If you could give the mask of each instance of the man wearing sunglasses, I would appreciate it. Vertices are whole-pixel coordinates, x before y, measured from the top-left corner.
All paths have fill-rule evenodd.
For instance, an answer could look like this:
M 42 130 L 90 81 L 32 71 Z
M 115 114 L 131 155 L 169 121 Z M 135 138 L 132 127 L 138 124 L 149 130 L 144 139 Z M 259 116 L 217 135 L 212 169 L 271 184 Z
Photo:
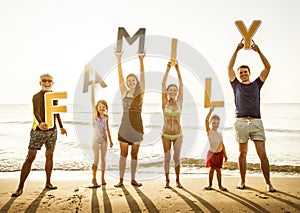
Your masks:
M 235 137 L 239 144 L 239 160 L 238 158 L 241 181 L 236 187 L 239 189 L 245 189 L 246 164 L 246 157 L 248 149 L 248 140 L 251 139 L 255 145 L 257 153 L 260 159 L 261 169 L 267 185 L 267 190 L 270 192 L 274 192 L 275 190 L 271 183 L 270 178 L 269 163 L 265 148 L 265 134 L 260 112 L 260 91 L 270 71 L 271 66 L 266 58 L 262 53 L 257 45 L 252 41 L 251 49 L 258 53 L 265 68 L 261 72 L 259 77 L 257 77 L 254 81 L 250 82 L 250 69 L 247 65 L 243 65 L 238 68 L 237 71 L 240 81 L 237 78 L 233 68 L 235 63 L 238 52 L 244 47 L 243 39 L 238 45 L 228 65 L 228 74 L 231 85 L 233 89 L 236 109 L 235 113 L 236 117 L 236 120 L 234 124 L 235 132 Z
M 57 137 L 57 129 L 54 121 L 54 128 L 49 128 L 45 121 L 45 113 L 44 94 L 47 92 L 52 92 L 53 78 L 50 74 L 44 74 L 40 76 L 40 81 L 41 91 L 34 95 L 32 100 L 33 104 L 33 109 L 34 119 L 32 128 L 30 134 L 30 140 L 28 148 L 28 153 L 24 163 L 22 167 L 18 189 L 12 195 L 12 197 L 16 197 L 22 194 L 25 181 L 28 176 L 30 172 L 32 163 L 36 156 L 37 150 L 40 150 L 44 143 L 45 144 L 46 150 L 45 154 L 46 158 L 45 166 L 46 176 L 46 183 L 45 188 L 50 189 L 57 189 L 57 187 L 51 184 L 51 176 L 53 165 L 53 155 L 56 141 Z M 54 117 L 58 123 L 60 128 L 61 134 L 68 134 L 64 128 L 59 114 L 55 114 Z M 52 104 L 57 105 L 57 100 Z

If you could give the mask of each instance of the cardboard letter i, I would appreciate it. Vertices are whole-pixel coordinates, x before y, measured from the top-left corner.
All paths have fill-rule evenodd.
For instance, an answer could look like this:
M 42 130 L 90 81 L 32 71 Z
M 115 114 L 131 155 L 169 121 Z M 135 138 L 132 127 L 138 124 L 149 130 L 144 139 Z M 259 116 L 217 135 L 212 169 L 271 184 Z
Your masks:
M 171 66 L 175 66 L 176 62 L 177 48 L 177 40 L 176 38 L 172 38 L 171 53 Z

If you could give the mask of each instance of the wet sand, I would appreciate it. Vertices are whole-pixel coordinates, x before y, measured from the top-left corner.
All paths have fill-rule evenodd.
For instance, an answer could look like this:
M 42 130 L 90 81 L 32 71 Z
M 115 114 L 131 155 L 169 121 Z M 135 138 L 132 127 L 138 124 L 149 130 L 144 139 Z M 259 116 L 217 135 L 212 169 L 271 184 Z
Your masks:
M 113 212 L 300 212 L 300 178 L 296 177 L 276 177 L 272 178 L 273 185 L 277 190 L 277 192 L 271 193 L 266 191 L 266 187 L 262 175 L 247 177 L 247 187 L 243 190 L 234 188 L 240 179 L 237 177 L 223 177 L 223 185 L 229 190 L 226 192 L 220 191 L 217 186 L 217 180 L 214 178 L 213 190 L 208 191 L 203 189 L 207 184 L 207 178 L 202 176 L 192 175 L 182 175 L 182 181 L 183 189 L 177 188 L 173 176 L 170 184 L 172 188 L 168 189 L 164 189 L 164 180 L 162 177 L 154 180 L 143 181 L 143 186 L 138 188 L 132 186 L 127 179 L 124 183 L 124 187 L 120 188 L 113 187 L 119 181 L 114 178 L 106 178 L 107 185 L 94 189 L 88 188 L 91 180 L 88 172 L 61 172 L 53 176 L 52 181 L 54 185 L 58 186 L 58 190 L 52 190 L 44 189 L 45 179 L 44 172 L 31 172 L 25 185 L 23 194 L 16 198 L 10 195 L 16 190 L 20 172 L 13 173 L 9 175 L 0 176 L 0 212 Z

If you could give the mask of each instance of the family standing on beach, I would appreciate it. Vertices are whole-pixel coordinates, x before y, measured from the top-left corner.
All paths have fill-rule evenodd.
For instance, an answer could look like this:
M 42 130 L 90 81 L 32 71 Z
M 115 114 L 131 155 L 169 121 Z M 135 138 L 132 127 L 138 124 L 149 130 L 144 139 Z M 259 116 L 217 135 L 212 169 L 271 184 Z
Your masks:
M 265 148 L 265 135 L 260 112 L 260 91 L 270 71 L 271 66 L 257 45 L 253 42 L 251 49 L 258 53 L 263 63 L 264 67 L 259 76 L 251 83 L 250 78 L 250 68 L 246 65 L 240 66 L 237 71 L 240 81 L 236 78 L 236 73 L 233 69 L 238 52 L 244 47 L 242 40 L 238 45 L 228 65 L 228 76 L 233 90 L 236 109 L 236 119 L 234 125 L 236 139 L 239 144 L 239 157 L 238 161 L 241 181 L 236 187 L 240 189 L 245 189 L 246 163 L 246 158 L 248 147 L 248 139 L 253 140 L 261 163 L 261 167 L 269 192 L 274 192 L 275 190 L 270 181 L 269 163 Z M 134 74 L 129 74 L 124 81 L 122 66 L 122 53 L 115 53 L 118 65 L 119 85 L 123 107 L 123 113 L 118 135 L 120 148 L 119 171 L 120 180 L 114 187 L 122 187 L 129 148 L 131 146 L 131 185 L 139 187 L 143 185 L 135 179 L 140 145 L 143 139 L 143 123 L 141 115 L 145 88 L 144 65 L 143 61 L 145 53 L 138 55 L 140 66 L 140 79 Z M 173 158 L 175 164 L 176 186 L 182 188 L 180 181 L 180 155 L 183 138 L 180 120 L 183 101 L 183 85 L 178 62 L 169 61 L 166 71 L 162 81 L 162 108 L 164 119 L 164 123 L 161 137 L 164 151 L 164 168 L 166 180 L 165 188 L 170 188 L 170 181 L 169 176 L 172 144 L 174 153 Z M 46 189 L 58 189 L 51 182 L 51 174 L 53 166 L 53 156 L 57 135 L 57 127 L 49 128 L 45 122 L 44 93 L 52 92 L 53 78 L 49 73 L 40 76 L 41 91 L 32 97 L 34 120 L 30 136 L 27 156 L 21 170 L 19 186 L 12 196 L 16 197 L 22 194 L 25 181 L 30 172 L 32 163 L 38 150 L 45 144 L 46 150 L 46 161 L 45 165 L 46 177 Z M 113 146 L 108 123 L 108 105 L 103 99 L 95 103 L 94 83 L 91 87 L 91 97 L 93 117 L 92 117 L 94 133 L 92 144 L 94 159 L 92 166 L 92 187 L 98 187 L 106 184 L 105 178 L 106 156 L 108 145 Z M 219 189 L 223 191 L 228 190 L 222 185 L 221 170 L 223 162 L 228 160 L 222 135 L 218 130 L 220 122 L 220 117 L 212 114 L 214 107 L 212 106 L 206 118 L 205 123 L 210 148 L 207 154 L 206 166 L 210 167 L 209 176 L 209 185 L 204 189 L 211 190 L 214 171 L 216 171 Z M 178 77 L 179 87 L 175 84 L 165 85 L 172 65 L 174 65 Z M 60 127 L 61 134 L 68 134 L 64 128 L 59 113 L 54 115 Z M 101 165 L 101 184 L 97 183 L 96 175 L 100 158 Z M 54 101 L 53 105 L 57 105 L 57 101 Z

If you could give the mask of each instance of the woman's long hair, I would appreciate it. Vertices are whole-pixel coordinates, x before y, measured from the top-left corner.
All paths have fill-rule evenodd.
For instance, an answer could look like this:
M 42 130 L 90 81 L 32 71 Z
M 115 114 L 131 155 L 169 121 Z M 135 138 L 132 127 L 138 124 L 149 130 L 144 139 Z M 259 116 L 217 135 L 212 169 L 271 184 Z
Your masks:
M 127 80 L 131 77 L 135 78 L 137 82 L 133 96 L 134 100 L 132 102 L 131 107 L 135 108 L 137 107 L 141 107 L 143 102 L 143 95 L 141 91 L 140 83 L 137 76 L 136 75 L 131 73 L 132 74 L 129 74 L 126 78 L 126 83 L 127 85 Z

